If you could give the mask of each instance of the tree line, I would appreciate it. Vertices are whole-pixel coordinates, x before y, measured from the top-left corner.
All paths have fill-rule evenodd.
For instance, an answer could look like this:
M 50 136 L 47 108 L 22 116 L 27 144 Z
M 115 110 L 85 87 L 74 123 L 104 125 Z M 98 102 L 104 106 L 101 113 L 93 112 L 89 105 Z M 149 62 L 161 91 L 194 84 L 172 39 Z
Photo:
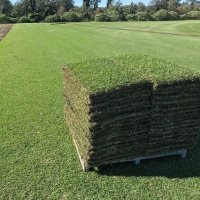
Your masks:
M 0 0 L 0 23 L 12 23 L 51 22 L 68 22 L 91 21 L 139 21 L 162 20 L 177 20 L 196 19 L 200 19 L 200 1 L 196 0 L 189 0 L 181 3 L 180 0 L 151 0 L 148 6 L 141 2 L 135 3 L 133 2 L 128 5 L 123 5 L 121 1 L 119 0 L 115 2 L 112 0 L 107 0 L 106 7 L 100 7 L 101 0 L 83 0 L 82 6 L 79 7 L 74 5 L 74 0 L 21 0 L 17 2 L 13 5 L 9 0 Z

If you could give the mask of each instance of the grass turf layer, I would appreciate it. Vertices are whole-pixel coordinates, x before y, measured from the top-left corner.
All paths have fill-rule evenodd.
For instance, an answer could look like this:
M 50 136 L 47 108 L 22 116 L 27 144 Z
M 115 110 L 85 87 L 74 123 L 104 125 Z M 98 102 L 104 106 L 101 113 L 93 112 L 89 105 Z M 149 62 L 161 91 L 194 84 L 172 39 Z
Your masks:
M 194 70 L 180 67 L 162 60 L 152 58 L 142 55 L 123 55 L 123 56 L 101 59 L 85 61 L 81 63 L 68 64 L 68 68 L 64 68 L 65 76 L 65 111 L 67 120 L 74 138 L 76 142 L 85 167 L 93 167 L 102 165 L 130 160 L 138 156 L 153 155 L 159 153 L 191 147 L 196 139 L 199 128 L 200 114 L 199 95 L 200 83 L 199 74 Z
M 191 69 L 184 67 L 179 66 L 163 60 L 150 57 L 143 55 L 132 54 L 128 55 L 124 55 L 116 57 L 91 60 L 86 60 L 82 62 L 69 64 L 68 66 L 74 74 L 81 82 L 88 91 L 89 92 L 94 92 L 105 91 L 113 89 L 125 84 L 140 83 L 144 81 L 149 81 L 154 82 L 155 86 L 158 83 L 165 82 L 165 83 L 174 81 L 182 79 L 192 79 L 196 76 L 200 75 L 198 70 Z

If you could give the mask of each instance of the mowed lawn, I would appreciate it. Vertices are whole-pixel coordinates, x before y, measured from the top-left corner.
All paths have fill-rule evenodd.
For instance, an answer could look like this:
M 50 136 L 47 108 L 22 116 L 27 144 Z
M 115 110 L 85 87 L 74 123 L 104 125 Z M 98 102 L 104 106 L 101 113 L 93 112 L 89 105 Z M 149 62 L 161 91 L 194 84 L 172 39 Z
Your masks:
M 176 157 L 144 161 L 137 167 L 130 163 L 119 164 L 103 167 L 97 172 L 84 173 L 81 168 L 77 154 L 67 127 L 64 122 L 63 105 L 63 85 L 62 64 L 74 62 L 90 58 L 96 58 L 128 53 L 141 53 L 170 61 L 177 64 L 181 67 L 186 66 L 200 70 L 200 21 L 183 21 L 181 22 L 144 22 L 122 23 L 82 23 L 60 24 L 17 24 L 0 43 L 0 162 L 0 199 L 82 199 L 101 199 L 105 200 L 118 199 L 199 199 L 200 193 L 200 142 L 190 151 L 186 160 L 182 160 Z

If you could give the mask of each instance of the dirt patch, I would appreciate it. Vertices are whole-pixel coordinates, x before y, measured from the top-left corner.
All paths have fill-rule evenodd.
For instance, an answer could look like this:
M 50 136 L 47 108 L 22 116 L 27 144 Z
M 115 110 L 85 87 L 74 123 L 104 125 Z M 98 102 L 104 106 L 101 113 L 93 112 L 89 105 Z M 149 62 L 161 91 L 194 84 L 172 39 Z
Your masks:
M 1 25 L 0 28 L 0 42 L 2 40 L 11 29 L 12 28 L 12 24 L 8 24 L 4 25 Z

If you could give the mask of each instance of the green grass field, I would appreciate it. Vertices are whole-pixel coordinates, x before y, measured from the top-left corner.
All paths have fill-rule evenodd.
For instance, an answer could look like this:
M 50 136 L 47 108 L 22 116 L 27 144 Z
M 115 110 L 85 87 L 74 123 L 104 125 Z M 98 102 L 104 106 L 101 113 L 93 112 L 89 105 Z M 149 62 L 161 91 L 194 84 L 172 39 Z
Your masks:
M 84 59 L 105 57 L 129 53 L 140 53 L 169 61 L 183 67 L 189 67 L 196 70 L 200 70 L 200 21 L 182 21 L 180 22 L 144 22 L 122 23 L 74 23 L 68 24 L 21 24 L 15 25 L 5 38 L 0 43 L 0 173 L 0 199 L 89 199 L 102 199 L 106 200 L 117 199 L 199 199 L 200 191 L 200 144 L 196 145 L 194 149 L 190 151 L 186 160 L 178 158 L 168 158 L 149 161 L 143 161 L 139 167 L 135 167 L 132 163 L 119 164 L 102 168 L 97 172 L 83 173 L 79 161 L 77 154 L 67 127 L 64 123 L 63 104 L 63 78 L 61 64 L 78 62 Z

